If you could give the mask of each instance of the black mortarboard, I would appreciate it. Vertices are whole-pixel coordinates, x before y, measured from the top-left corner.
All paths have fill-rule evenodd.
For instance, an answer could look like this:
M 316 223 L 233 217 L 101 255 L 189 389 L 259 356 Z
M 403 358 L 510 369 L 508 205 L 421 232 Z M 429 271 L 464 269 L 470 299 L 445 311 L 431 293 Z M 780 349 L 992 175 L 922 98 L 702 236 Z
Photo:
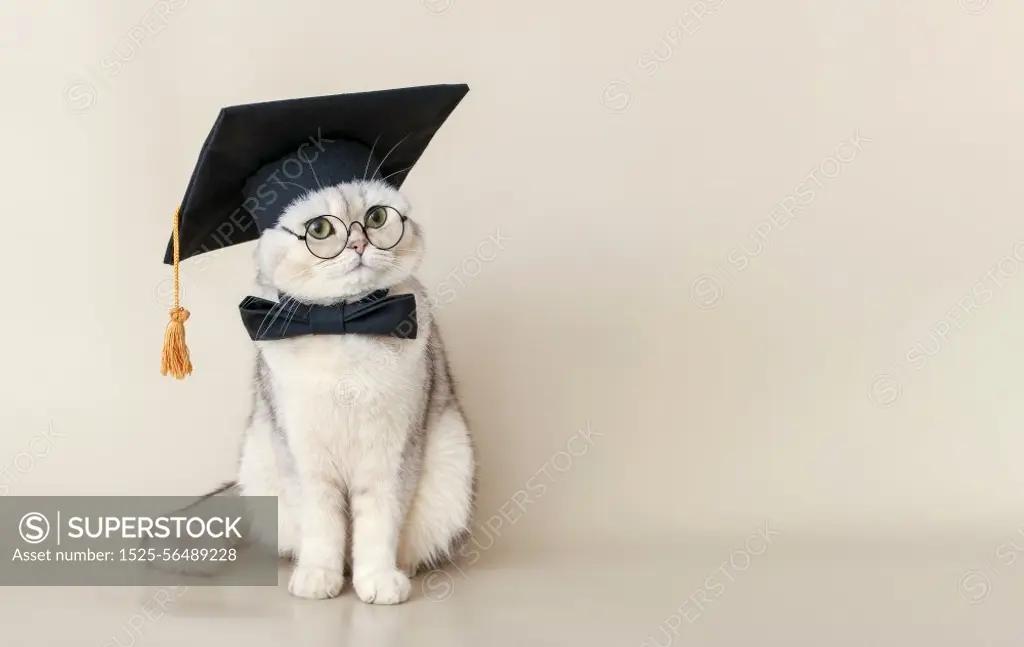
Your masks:
M 182 379 L 192 368 L 184 342 L 183 323 L 189 313 L 179 306 L 177 261 L 258 238 L 262 231 L 273 226 L 289 204 L 309 191 L 347 181 L 376 178 L 400 188 L 409 170 L 414 166 L 435 134 L 469 90 L 465 84 L 425 86 L 247 104 L 223 108 L 202 147 L 179 209 L 175 212 L 174 227 L 163 262 L 174 265 L 175 281 L 174 304 L 165 337 L 162 372 Z
M 468 91 L 468 85 L 426 86 L 238 105 L 222 109 L 199 154 L 198 160 L 179 208 L 180 259 L 255 239 L 263 229 L 273 226 L 289 203 L 311 189 L 363 178 L 381 178 L 398 188 L 435 134 Z M 173 238 L 166 250 L 164 263 L 173 264 Z

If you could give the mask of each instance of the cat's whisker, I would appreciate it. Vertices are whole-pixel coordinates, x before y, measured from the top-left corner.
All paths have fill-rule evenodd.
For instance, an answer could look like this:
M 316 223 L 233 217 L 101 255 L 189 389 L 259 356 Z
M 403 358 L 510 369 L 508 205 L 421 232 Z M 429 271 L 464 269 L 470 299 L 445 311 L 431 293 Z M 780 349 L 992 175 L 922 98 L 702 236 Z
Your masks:
M 317 175 L 313 166 L 313 165 L 311 161 L 308 165 L 311 171 L 318 186 L 321 190 L 324 188 L 319 179 Z
M 281 304 L 274 316 L 271 322 L 271 328 L 273 325 L 281 316 L 286 310 L 286 304 Z
M 383 166 L 387 159 L 394 150 L 403 143 L 407 140 L 411 133 L 408 134 L 392 147 L 381 161 L 371 177 L 371 181 L 377 174 Z
M 300 304 L 298 300 L 287 296 L 286 301 L 291 301 L 292 304 L 286 321 L 285 322 L 283 331 L 286 333 L 297 312 L 298 308 Z
M 285 296 L 283 300 L 272 310 L 273 316 L 270 321 L 267 328 L 268 332 L 273 326 L 273 325 L 288 308 L 294 303 L 294 307 L 289 314 L 289 323 L 294 317 L 296 311 L 299 304 L 298 300 L 291 297 Z M 257 331 L 257 337 L 260 337 L 260 331 Z M 262 323 L 260 329 L 262 331 Z
M 276 318 L 276 314 L 280 309 L 282 304 L 277 303 L 269 310 L 257 331 L 256 338 L 260 339 L 264 330 L 264 325 L 267 325 L 267 332 L 273 324 L 273 322 Z M 268 323 L 268 318 L 271 321 Z
M 394 172 L 384 177 L 383 177 L 381 181 L 386 181 L 386 180 L 394 175 L 410 170 L 414 166 L 410 166 L 403 169 Z
M 364 181 L 366 180 L 366 176 L 368 169 L 369 164 L 373 154 L 376 144 L 379 140 L 381 135 L 379 133 L 372 146 L 368 157 L 367 158 L 366 165 L 364 169 L 363 180 Z

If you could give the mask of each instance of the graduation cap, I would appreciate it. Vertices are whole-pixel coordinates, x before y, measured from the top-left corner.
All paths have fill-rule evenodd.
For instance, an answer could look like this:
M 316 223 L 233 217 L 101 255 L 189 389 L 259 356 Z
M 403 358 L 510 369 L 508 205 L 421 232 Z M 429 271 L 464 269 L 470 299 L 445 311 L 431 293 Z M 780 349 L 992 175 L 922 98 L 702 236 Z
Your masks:
M 163 261 L 174 266 L 174 302 L 165 336 L 161 373 L 181 379 L 193 371 L 184 337 L 184 322 L 190 315 L 179 303 L 178 263 L 188 257 L 257 239 L 264 229 L 272 228 L 290 203 L 308 192 L 339 183 L 374 178 L 399 188 L 443 123 L 466 94 L 469 86 L 459 84 L 415 87 L 257 103 L 222 108 L 201 149 L 179 209 L 175 211 L 172 234 Z

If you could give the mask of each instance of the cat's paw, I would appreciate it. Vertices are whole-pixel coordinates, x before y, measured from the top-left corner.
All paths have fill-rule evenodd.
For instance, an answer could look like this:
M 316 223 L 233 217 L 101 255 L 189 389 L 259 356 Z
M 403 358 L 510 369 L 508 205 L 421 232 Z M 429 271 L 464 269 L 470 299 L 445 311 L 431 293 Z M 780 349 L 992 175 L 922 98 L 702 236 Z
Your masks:
M 353 585 L 358 596 L 363 602 L 375 604 L 398 604 L 407 600 L 411 590 L 410 580 L 404 573 L 396 569 L 365 573 L 353 578 Z
M 344 583 L 344 578 L 341 570 L 334 570 L 301 565 L 296 567 L 292 573 L 289 583 L 289 592 L 294 596 L 309 599 L 325 599 L 337 596 L 342 590 Z

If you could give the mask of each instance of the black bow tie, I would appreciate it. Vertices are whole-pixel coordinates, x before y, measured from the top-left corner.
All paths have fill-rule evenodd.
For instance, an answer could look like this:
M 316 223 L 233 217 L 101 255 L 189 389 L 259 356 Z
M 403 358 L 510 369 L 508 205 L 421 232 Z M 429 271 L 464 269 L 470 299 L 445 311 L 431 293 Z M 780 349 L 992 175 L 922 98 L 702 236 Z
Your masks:
M 358 301 L 328 306 L 305 304 L 285 298 L 278 302 L 252 296 L 246 297 L 239 306 L 242 322 L 253 341 L 276 340 L 306 335 L 362 334 L 389 335 L 404 339 L 415 339 L 417 335 L 415 297 L 410 294 L 388 296 L 388 290 L 379 290 Z

